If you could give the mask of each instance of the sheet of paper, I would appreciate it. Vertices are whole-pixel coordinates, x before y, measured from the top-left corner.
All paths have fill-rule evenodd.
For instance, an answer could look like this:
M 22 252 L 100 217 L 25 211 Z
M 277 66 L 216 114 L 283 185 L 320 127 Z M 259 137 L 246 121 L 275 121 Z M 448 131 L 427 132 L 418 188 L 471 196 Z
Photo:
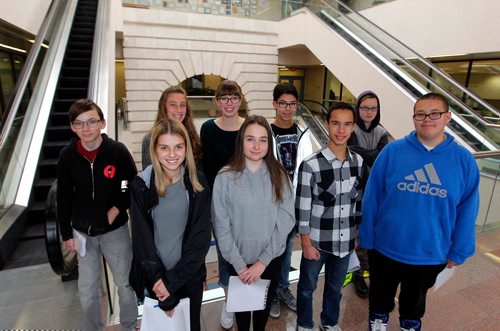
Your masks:
M 229 282 L 226 308 L 228 312 L 233 312 L 252 311 L 261 310 L 265 308 L 268 290 L 270 284 L 270 280 L 261 279 L 251 284 L 244 284 L 237 276 L 231 276 Z
M 355 251 L 352 251 L 350 254 L 349 258 L 348 273 L 351 273 L 359 269 L 360 269 L 360 262 Z
M 158 301 L 146 297 L 144 301 L 142 321 L 141 324 L 141 331 L 155 331 L 160 330 L 183 331 L 190 331 L 190 317 L 189 298 L 185 298 L 180 300 L 179 304 L 175 307 L 173 317 L 168 317 L 165 312 L 158 307 Z
M 445 269 L 439 273 L 436 279 L 436 281 L 433 287 L 433 292 L 435 291 L 445 284 L 452 276 L 454 272 L 455 268 L 456 267 L 450 268 L 445 267 Z
M 86 238 L 83 234 L 78 231 L 73 229 L 73 235 L 74 247 L 77 252 L 80 256 L 80 257 L 84 257 L 86 254 Z

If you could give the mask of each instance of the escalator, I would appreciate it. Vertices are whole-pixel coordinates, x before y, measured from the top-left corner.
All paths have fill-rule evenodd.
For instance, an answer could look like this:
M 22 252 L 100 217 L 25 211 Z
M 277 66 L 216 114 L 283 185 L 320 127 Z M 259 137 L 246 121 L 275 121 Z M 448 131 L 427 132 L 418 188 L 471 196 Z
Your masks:
M 8 248 L 3 244 L 0 256 L 0 267 L 18 267 L 48 262 L 45 245 L 50 256 L 62 254 L 58 239 L 57 225 L 54 217 L 46 229 L 46 202 L 49 190 L 56 180 L 57 170 L 57 159 L 62 148 L 68 144 L 73 135 L 70 129 L 67 111 L 74 100 L 88 97 L 94 36 L 98 6 L 98 0 L 80 0 L 78 1 L 53 1 L 48 12 L 55 11 L 51 18 L 49 31 L 54 31 L 64 24 L 66 28 L 51 38 L 62 44 L 51 62 L 46 58 L 40 73 L 41 77 L 55 77 L 47 82 L 37 82 L 38 85 L 53 85 L 53 89 L 43 90 L 32 95 L 42 95 L 43 100 L 38 103 L 31 99 L 29 101 L 31 108 L 26 111 L 26 118 L 35 122 L 30 126 L 34 128 L 33 135 L 23 135 L 23 130 L 28 131 L 30 129 L 19 129 L 15 140 L 11 138 L 2 147 L 2 151 L 24 149 L 18 146 L 29 146 L 27 150 L 39 149 L 33 157 L 29 152 L 24 155 L 23 172 L 11 181 L 11 186 L 17 194 L 12 201 L 5 201 L 4 207 L 6 211 L 16 209 L 21 211 L 7 219 L 1 218 L 2 225 L 11 224 L 10 229 L 5 233 L 0 233 L 0 240 L 9 243 Z M 21 115 L 22 111 L 14 109 L 20 128 L 28 125 Z M 50 261 L 55 272 L 64 273 L 68 271 L 58 265 L 60 262 L 57 255 L 55 264 Z M 6 191 L 10 188 L 4 187 L 9 178 L 2 178 L 2 191 Z M 19 197 L 21 191 L 25 191 L 23 202 Z M 53 45 L 49 43 L 49 54 L 51 53 Z M 9 164 L 8 168 L 16 168 L 16 165 Z M 11 254 L 17 243 L 17 249 Z M 10 216 L 7 211 L 3 216 Z M 32 161 L 35 156 L 38 162 Z M 6 170 L 5 177 L 10 174 Z M 2 123 L 4 127 L 9 124 Z M 16 155 L 15 151 L 10 155 Z
M 295 12 L 289 20 L 295 20 L 294 16 L 305 15 L 310 29 L 322 37 L 311 36 L 306 30 L 304 44 L 326 67 L 342 81 L 369 79 L 365 77 L 348 77 L 343 67 L 356 66 L 364 60 L 366 70 L 355 67 L 353 71 L 363 74 L 371 70 L 387 81 L 371 88 L 375 90 L 381 89 L 383 94 L 391 87 L 395 92 L 384 99 L 397 105 L 393 100 L 408 99 L 404 108 L 409 108 L 418 97 L 429 92 L 436 92 L 444 95 L 448 100 L 453 116 L 447 130 L 472 151 L 497 150 L 500 145 L 500 114 L 497 110 L 416 53 L 340 1 L 334 0 L 327 0 L 304 3 L 305 8 Z M 395 131 L 408 132 L 411 127 L 410 115 L 401 116 L 400 109 L 390 109 L 392 117 L 397 118 L 392 123 L 382 122 L 389 132 Z M 342 59 L 352 63 L 335 63 L 332 58 L 337 59 L 337 54 L 343 52 L 349 54 Z M 322 44 L 315 45 L 315 39 L 321 39 Z M 401 129 L 403 120 L 407 122 L 405 128 Z M 337 45 L 327 51 L 330 44 Z M 350 90 L 357 91 L 346 83 Z M 383 112 L 386 120 L 389 113 Z M 387 80 L 393 86 L 388 88 Z M 298 21 L 290 24 L 298 26 Z M 357 82 L 352 85 L 362 85 Z
M 21 240 L 45 240 L 45 205 L 50 187 L 54 184 L 57 174 L 57 162 L 60 151 L 66 146 L 74 135 L 70 129 L 67 111 L 74 100 L 87 97 L 88 89 L 95 21 L 97 12 L 97 0 L 80 0 L 76 8 L 75 18 L 71 30 L 54 99 L 43 143 L 32 193 L 32 201 L 29 207 L 27 217 L 27 232 L 31 226 L 40 230 L 33 236 L 25 237 Z

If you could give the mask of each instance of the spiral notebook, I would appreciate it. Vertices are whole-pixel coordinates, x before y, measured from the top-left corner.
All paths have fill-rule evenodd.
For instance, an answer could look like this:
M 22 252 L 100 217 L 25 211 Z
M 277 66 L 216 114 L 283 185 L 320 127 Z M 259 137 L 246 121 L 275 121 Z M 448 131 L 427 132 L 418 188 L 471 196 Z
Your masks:
M 244 284 L 237 276 L 231 276 L 229 280 L 228 295 L 226 307 L 228 312 L 235 312 L 250 311 L 263 310 L 266 305 L 266 301 L 270 284 L 270 280 L 261 279 L 251 284 Z

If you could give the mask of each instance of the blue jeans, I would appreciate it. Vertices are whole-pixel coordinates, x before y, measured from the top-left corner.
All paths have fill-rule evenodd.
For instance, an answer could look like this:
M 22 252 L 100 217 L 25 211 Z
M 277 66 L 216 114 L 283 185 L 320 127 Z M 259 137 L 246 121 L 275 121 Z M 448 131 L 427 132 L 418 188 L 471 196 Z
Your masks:
M 218 285 L 223 288 L 227 290 L 229 283 L 230 269 L 230 265 L 223 257 L 218 247 L 217 241 L 216 243 L 216 249 L 218 260 L 218 264 L 219 278 Z
M 282 255 L 282 260 L 281 265 L 280 276 L 277 288 L 281 288 L 282 289 L 290 287 L 289 275 L 291 263 L 291 259 L 293 247 L 296 232 L 294 228 L 287 238 L 286 247 L 284 252 Z
M 313 294 L 317 286 L 317 282 L 320 271 L 323 265 L 325 265 L 325 277 L 322 306 L 322 310 L 320 318 L 323 325 L 334 325 L 338 324 L 340 307 L 340 302 L 342 295 L 341 290 L 346 276 L 349 260 L 349 255 L 342 258 L 326 252 L 320 251 L 320 257 L 317 261 L 305 259 L 303 255 L 301 259 L 299 280 L 297 290 L 297 325 L 306 328 L 314 328 L 312 304 Z
M 78 253 L 78 262 L 79 272 L 78 285 L 80 301 L 83 310 L 85 330 L 103 330 L 103 322 L 101 316 L 100 286 L 101 264 L 102 259 L 101 254 L 105 257 L 107 263 L 110 267 L 114 282 L 118 289 L 119 304 L 120 310 L 120 323 L 122 326 L 122 330 L 130 331 L 135 329 L 138 311 L 136 298 L 133 290 L 129 283 L 129 276 L 132 259 L 132 245 L 128 225 L 126 224 L 121 227 L 110 232 L 92 237 L 86 236 L 86 255 L 82 258 Z

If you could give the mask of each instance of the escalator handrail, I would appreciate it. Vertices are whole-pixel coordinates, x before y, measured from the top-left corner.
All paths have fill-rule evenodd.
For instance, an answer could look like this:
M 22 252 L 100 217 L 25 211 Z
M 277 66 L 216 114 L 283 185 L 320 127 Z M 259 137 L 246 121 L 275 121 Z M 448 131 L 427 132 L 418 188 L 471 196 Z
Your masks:
M 335 0 L 321 0 L 328 7 L 344 17 L 362 29 L 379 42 L 399 56 L 401 58 L 406 60 L 406 58 L 397 53 L 378 38 L 371 32 L 355 22 L 349 17 L 338 11 L 327 1 L 334 1 L 350 12 L 348 13 L 359 17 L 364 21 L 375 28 L 379 32 L 384 34 L 397 43 L 401 47 L 407 50 L 416 58 L 439 75 L 442 78 L 465 94 L 470 95 L 472 99 L 489 111 L 500 117 L 500 112 L 484 101 L 484 100 L 469 89 L 465 87 L 452 78 L 445 74 L 443 74 L 441 69 L 433 64 L 432 62 L 424 58 L 414 50 L 386 31 L 381 28 L 358 12 L 353 10 L 341 1 Z M 412 68 L 415 65 L 411 64 Z M 417 66 L 416 69 L 420 70 Z
M 77 262 L 76 253 L 72 252 L 67 252 L 69 259 L 64 259 L 61 243 L 61 239 L 59 227 L 59 221 L 57 215 L 57 181 L 55 181 L 50 188 L 46 201 L 45 212 L 45 240 L 47 255 L 51 266 L 54 272 L 59 275 L 68 275 L 72 273 L 77 266 Z
M 99 1 L 96 19 L 90 71 L 89 77 L 88 94 L 88 98 L 97 103 L 106 114 L 109 114 L 108 110 L 109 98 L 109 70 L 110 66 L 108 53 L 106 48 L 109 47 L 110 43 L 105 41 L 109 32 L 109 19 L 106 18 L 110 10 L 110 1 Z
M 19 78 L 13 91 L 13 98 L 7 111 L 7 116 L 2 124 L 2 130 L 0 136 L 0 151 L 4 148 L 16 117 L 27 85 L 28 84 L 36 63 L 36 61 L 41 50 L 43 42 L 49 31 L 50 24 L 54 17 L 57 8 L 55 0 L 52 0 L 34 42 L 33 46 L 31 47 L 25 62 L 22 68 Z
M 307 106 L 306 106 L 301 102 L 299 102 L 299 107 L 305 111 L 313 120 L 315 123 L 320 129 L 325 136 L 326 137 L 328 137 L 328 132 L 323 124 L 318 120 L 316 116 L 315 117 Z M 324 115 L 322 114 L 321 114 L 322 116 Z M 322 107 L 324 108 L 323 105 Z M 306 101 L 305 99 L 304 101 Z
M 435 80 L 430 77 L 419 68 L 409 61 L 403 56 L 390 47 L 372 33 L 343 13 L 336 9 L 326 2 L 322 1 L 327 7 L 343 17 L 362 30 L 371 37 L 393 53 L 406 65 L 412 69 L 417 75 L 428 83 L 432 85 L 448 97 L 454 100 L 454 102 L 460 105 L 462 109 L 472 116 L 483 125 L 489 127 L 500 128 L 500 125 L 486 121 L 480 116 L 473 111 L 460 99 L 455 95 L 449 92 L 438 84 Z M 331 20 L 337 24 L 343 24 L 339 22 L 325 12 L 322 12 Z M 432 65 L 432 70 L 437 73 L 441 73 L 442 70 Z M 452 79 L 445 75 L 441 75 L 446 81 L 455 81 Z M 462 92 L 469 94 L 472 92 L 462 86 Z M 487 109 L 493 112 L 493 113 L 498 114 L 498 112 L 490 107 Z M 329 0 L 333 2 L 337 0 Z M 359 14 L 363 19 L 367 20 Z M 392 35 L 387 34 L 392 38 Z M 480 104 L 484 105 L 484 102 Z M 409 50 L 413 52 L 410 48 Z

